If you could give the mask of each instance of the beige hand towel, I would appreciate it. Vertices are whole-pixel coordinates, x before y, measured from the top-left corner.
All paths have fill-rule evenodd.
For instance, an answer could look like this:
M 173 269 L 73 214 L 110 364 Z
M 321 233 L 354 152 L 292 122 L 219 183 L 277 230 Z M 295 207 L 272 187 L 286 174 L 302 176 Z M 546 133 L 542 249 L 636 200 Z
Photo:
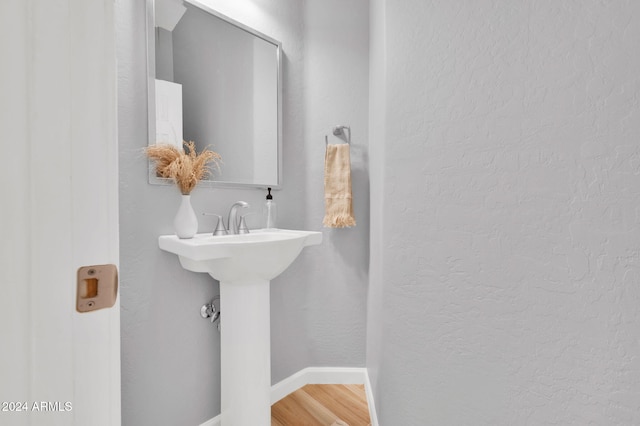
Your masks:
M 324 183 L 325 189 L 325 216 L 323 222 L 324 227 L 337 228 L 355 226 L 356 224 L 353 212 L 349 144 L 330 144 L 326 146 Z

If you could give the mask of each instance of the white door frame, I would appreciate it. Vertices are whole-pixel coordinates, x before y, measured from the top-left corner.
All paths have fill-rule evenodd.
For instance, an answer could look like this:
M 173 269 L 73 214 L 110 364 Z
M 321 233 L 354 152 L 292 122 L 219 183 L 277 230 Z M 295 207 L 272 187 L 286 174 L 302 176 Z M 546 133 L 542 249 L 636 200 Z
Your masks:
M 75 310 L 76 272 L 80 266 L 111 263 L 118 265 L 118 193 L 114 0 L 1 0 L 0 5 L 0 53 L 4 59 L 0 72 L 0 137 L 3 154 L 0 161 L 0 238 L 0 337 L 0 424 L 95 425 L 120 425 L 120 318 L 119 297 L 113 308 L 80 314 Z

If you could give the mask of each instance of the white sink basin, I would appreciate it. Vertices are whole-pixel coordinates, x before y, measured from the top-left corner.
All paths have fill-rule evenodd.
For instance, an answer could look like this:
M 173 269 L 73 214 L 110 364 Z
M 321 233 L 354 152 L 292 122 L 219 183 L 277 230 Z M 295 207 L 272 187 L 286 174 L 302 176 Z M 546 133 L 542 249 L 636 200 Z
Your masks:
M 195 272 L 209 273 L 215 279 L 228 282 L 252 280 L 271 280 L 285 270 L 295 259 L 305 246 L 321 244 L 322 238 L 322 232 L 306 231 L 276 229 L 272 230 L 253 230 L 248 234 L 214 236 L 209 233 L 196 235 L 190 239 L 181 239 L 174 235 L 159 236 L 159 247 L 164 250 L 178 255 L 182 266 L 186 269 Z

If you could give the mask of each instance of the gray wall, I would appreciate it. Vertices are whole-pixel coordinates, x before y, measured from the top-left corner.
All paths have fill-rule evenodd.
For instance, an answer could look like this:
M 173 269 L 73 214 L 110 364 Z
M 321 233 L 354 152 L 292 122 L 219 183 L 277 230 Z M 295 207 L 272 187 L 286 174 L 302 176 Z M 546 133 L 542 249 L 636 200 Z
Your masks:
M 323 184 L 324 136 L 335 124 L 350 124 L 353 129 L 353 179 L 357 227 L 347 230 L 324 230 L 324 244 L 306 249 L 290 269 L 272 282 L 272 376 L 274 383 L 308 366 L 363 366 L 365 362 L 365 314 L 368 277 L 367 84 L 368 4 L 365 0 L 306 2 L 296 0 L 234 2 L 211 0 L 210 4 L 221 12 L 283 42 L 284 55 L 284 186 L 273 195 L 279 205 L 279 221 L 282 228 L 320 230 L 323 212 Z M 198 315 L 200 307 L 218 293 L 218 285 L 209 276 L 183 271 L 176 257 L 157 249 L 157 235 L 173 233 L 172 222 L 181 196 L 174 186 L 154 186 L 147 184 L 147 161 L 142 151 L 147 142 L 145 11 L 144 1 L 122 0 L 117 2 L 119 98 L 121 276 L 122 398 L 123 425 L 197 425 L 217 415 L 220 408 L 219 334 L 216 329 Z M 243 198 L 260 211 L 264 191 L 244 189 L 218 189 L 197 187 L 192 197 L 195 211 L 225 213 L 232 202 Z M 201 232 L 213 230 L 212 218 L 200 218 Z
M 367 363 L 373 378 L 381 425 L 639 424 L 640 330 L 640 148 L 640 59 L 636 52 L 640 41 L 640 3 L 616 1 L 484 1 L 465 2 L 408 0 L 402 2 L 372 1 L 372 238 Z

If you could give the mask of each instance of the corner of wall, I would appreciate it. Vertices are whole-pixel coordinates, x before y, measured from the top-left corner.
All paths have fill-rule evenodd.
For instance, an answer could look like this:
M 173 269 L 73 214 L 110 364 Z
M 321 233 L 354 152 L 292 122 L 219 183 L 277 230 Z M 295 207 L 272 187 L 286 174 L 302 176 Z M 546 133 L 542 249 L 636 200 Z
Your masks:
M 381 361 L 381 350 L 383 335 L 382 319 L 383 305 L 384 264 L 382 260 L 382 241 L 384 221 L 383 213 L 384 193 L 384 158 L 386 131 L 386 84 L 385 71 L 386 65 L 385 42 L 386 35 L 385 28 L 385 0 L 372 0 L 370 4 L 369 29 L 370 38 L 369 59 L 369 130 L 370 186 L 371 190 L 370 201 L 370 250 L 369 287 L 367 297 L 367 338 L 366 361 L 373 397 L 377 401 L 378 374 Z

